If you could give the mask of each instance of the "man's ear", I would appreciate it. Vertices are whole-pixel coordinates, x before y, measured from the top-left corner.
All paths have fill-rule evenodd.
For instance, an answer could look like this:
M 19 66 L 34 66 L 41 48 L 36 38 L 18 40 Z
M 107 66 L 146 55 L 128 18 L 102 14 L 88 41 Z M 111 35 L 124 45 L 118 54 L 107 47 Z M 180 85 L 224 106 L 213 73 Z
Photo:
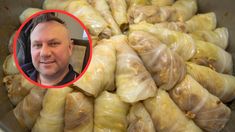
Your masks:
M 71 39 L 69 43 L 69 47 L 70 57 L 72 54 L 73 47 L 74 45 L 74 41 Z

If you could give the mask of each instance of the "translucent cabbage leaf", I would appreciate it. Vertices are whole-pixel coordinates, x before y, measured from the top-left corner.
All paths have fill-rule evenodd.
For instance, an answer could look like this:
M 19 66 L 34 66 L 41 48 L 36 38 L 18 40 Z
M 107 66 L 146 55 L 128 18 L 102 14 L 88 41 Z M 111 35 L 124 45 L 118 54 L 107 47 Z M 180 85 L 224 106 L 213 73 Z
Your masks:
M 167 92 L 163 90 L 159 89 L 159 90 L 157 93 L 156 97 L 151 98 L 144 101 L 144 105 L 149 113 L 152 119 L 156 130 L 160 132 L 192 132 L 202 132 L 202 131 L 192 120 L 187 118 L 185 115 L 178 107 L 169 96 Z
M 155 37 L 149 33 L 148 32 L 140 31 L 135 31 L 129 34 L 129 44 L 139 55 L 143 61 L 146 67 L 151 74 L 159 88 L 166 90 L 169 90 L 174 87 L 174 85 L 181 81 L 184 77 L 185 76 L 186 68 L 183 59 L 168 48 L 163 44 Z
M 186 75 L 186 76 L 183 81 L 178 84 L 175 88 L 170 91 L 170 95 L 174 101 L 179 107 L 182 110 L 186 112 L 188 117 L 194 120 L 194 121 L 199 127 L 208 132 L 219 132 L 226 124 L 230 117 L 231 112 L 229 108 L 225 105 L 215 96 L 211 94 L 189 75 Z

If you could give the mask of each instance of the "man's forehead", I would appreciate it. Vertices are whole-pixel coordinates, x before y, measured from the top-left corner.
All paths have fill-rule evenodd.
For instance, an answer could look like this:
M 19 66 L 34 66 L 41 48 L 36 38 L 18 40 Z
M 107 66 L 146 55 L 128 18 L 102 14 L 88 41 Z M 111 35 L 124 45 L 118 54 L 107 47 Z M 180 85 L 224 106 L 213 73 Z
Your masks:
M 45 22 L 42 22 L 38 24 L 32 32 L 37 29 L 46 28 L 51 28 L 49 29 L 54 28 L 59 28 L 64 30 L 68 30 L 66 26 L 56 21 L 49 21 Z
M 58 22 L 54 21 L 48 21 L 46 22 L 42 22 L 37 25 L 31 33 L 30 35 L 31 39 L 33 37 L 37 37 L 38 34 L 38 33 L 43 32 L 47 32 L 49 33 L 54 31 L 55 32 L 51 35 L 56 34 L 62 34 L 66 36 L 64 37 L 68 37 L 70 40 L 70 31 L 68 30 L 66 26 Z M 37 35 L 33 35 L 36 33 Z

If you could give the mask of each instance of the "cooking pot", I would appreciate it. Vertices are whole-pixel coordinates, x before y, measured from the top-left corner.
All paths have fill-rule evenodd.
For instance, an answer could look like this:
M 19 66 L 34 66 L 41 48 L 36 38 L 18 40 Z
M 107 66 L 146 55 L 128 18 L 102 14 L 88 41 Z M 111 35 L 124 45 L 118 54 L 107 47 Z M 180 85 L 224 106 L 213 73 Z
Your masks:
M 27 131 L 23 128 L 21 128 L 17 121 L 12 112 L 13 106 L 10 102 L 7 95 L 6 89 L 3 84 L 2 80 L 3 76 L 3 71 L 2 66 L 4 61 L 6 57 L 9 53 L 8 48 L 8 42 L 11 35 L 15 30 L 17 30 L 20 25 L 19 16 L 23 10 L 29 7 L 36 7 L 41 8 L 42 6 L 43 0 L 0 0 L 0 57 L 0 132 L 2 128 L 3 131 L 11 132 L 22 131 Z M 212 11 L 216 13 L 217 18 L 219 27 L 227 27 L 229 31 L 229 45 L 227 51 L 232 54 L 234 64 L 233 67 L 234 71 L 233 75 L 235 75 L 235 7 L 234 9 L 235 1 L 233 0 L 197 0 L 198 2 L 199 12 L 208 12 Z M 230 120 L 222 131 L 225 132 L 235 132 L 235 126 L 234 124 L 235 120 L 235 101 L 228 104 L 232 111 L 231 119 Z

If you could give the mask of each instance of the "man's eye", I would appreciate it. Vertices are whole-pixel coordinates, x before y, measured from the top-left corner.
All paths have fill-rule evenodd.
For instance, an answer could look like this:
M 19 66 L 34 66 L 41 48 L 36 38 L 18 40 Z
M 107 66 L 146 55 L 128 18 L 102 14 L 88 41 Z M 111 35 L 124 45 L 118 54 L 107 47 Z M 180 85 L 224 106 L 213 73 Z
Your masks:
M 42 44 L 34 44 L 33 47 L 37 48 L 41 48 L 42 46 Z
M 52 42 L 48 44 L 51 46 L 56 46 L 60 44 L 59 42 Z

